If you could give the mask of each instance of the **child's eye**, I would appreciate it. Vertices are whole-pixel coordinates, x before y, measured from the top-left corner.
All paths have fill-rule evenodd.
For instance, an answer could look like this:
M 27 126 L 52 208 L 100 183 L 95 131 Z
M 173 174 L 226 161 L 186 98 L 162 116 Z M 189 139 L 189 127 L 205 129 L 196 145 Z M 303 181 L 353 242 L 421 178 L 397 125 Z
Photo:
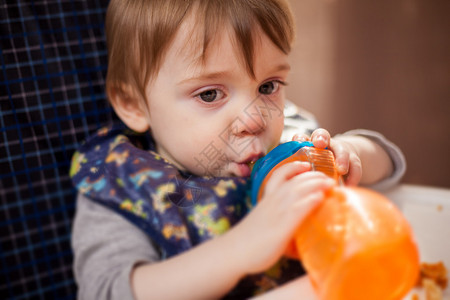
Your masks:
M 280 83 L 281 85 L 285 85 L 287 84 L 283 82 L 278 80 L 272 80 L 274 81 L 269 81 L 262 84 L 259 88 L 259 93 L 263 94 L 264 95 L 270 95 L 278 91 Z
M 196 96 L 198 97 L 204 102 L 205 102 L 209 103 L 220 99 L 223 98 L 224 94 L 223 92 L 217 89 L 212 89 L 200 93 Z

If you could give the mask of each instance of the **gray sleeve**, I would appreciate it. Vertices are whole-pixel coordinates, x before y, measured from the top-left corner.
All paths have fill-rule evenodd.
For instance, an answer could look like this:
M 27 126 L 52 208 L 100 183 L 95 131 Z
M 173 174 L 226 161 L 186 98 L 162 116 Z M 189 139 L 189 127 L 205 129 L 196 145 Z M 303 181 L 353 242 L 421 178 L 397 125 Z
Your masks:
M 394 167 L 393 173 L 388 177 L 370 186 L 373 189 L 382 191 L 392 187 L 399 183 L 406 171 L 406 160 L 400 148 L 390 141 L 386 139 L 383 135 L 377 132 L 364 129 L 356 129 L 344 133 L 343 135 L 356 135 L 363 136 L 373 141 L 382 147 L 390 157 Z
M 377 132 L 363 129 L 357 129 L 346 132 L 341 135 L 356 135 L 363 136 L 375 142 L 381 146 L 391 158 L 394 168 L 393 173 L 388 177 L 370 186 L 370 188 L 378 190 L 385 190 L 399 183 L 406 170 L 406 160 L 401 150 L 394 144 L 388 140 L 381 134 Z M 280 142 L 283 143 L 289 141 L 291 141 L 294 134 L 304 134 L 311 135 L 313 131 L 319 127 L 318 123 L 313 115 L 297 106 L 290 101 L 286 101 L 284 109 L 285 121 L 283 133 Z
M 80 195 L 77 200 L 77 207 L 72 232 L 72 246 L 74 254 L 74 269 L 75 277 L 78 287 L 78 299 L 86 300 L 91 299 L 98 299 L 121 300 L 134 299 L 130 284 L 130 277 L 131 271 L 136 264 L 153 262 L 161 260 L 157 250 L 148 237 L 136 227 L 121 216 L 111 210 Z

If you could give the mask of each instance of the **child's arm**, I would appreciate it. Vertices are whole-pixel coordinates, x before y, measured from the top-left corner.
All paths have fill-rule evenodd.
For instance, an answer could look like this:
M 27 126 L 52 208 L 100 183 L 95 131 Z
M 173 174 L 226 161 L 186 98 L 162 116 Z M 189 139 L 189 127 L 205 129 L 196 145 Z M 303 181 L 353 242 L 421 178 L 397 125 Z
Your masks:
M 204 243 L 191 250 L 170 259 L 153 264 L 141 265 L 135 268 L 131 280 L 132 286 L 136 299 L 209 299 L 220 298 L 233 288 L 241 278 L 248 274 L 257 273 L 265 270 L 274 264 L 284 252 L 295 230 L 304 218 L 323 198 L 323 192 L 335 183 L 320 172 L 306 172 L 310 167 L 307 163 L 293 162 L 280 167 L 271 177 L 266 186 L 261 202 L 239 223 L 224 235 Z
M 389 176 L 393 171 L 393 165 L 389 156 L 380 145 L 365 137 L 354 135 L 355 136 L 347 135 L 335 138 L 333 143 L 332 149 L 336 154 L 338 166 L 343 166 L 339 173 L 343 174 L 347 174 L 346 183 L 350 185 L 354 185 L 358 184 L 365 185 L 371 185 Z M 348 159 L 350 162 L 352 159 L 356 162 L 350 163 L 346 168 L 346 163 L 347 157 L 339 155 L 344 152 L 350 152 Z M 354 172 L 362 172 L 357 176 L 352 176 Z M 351 156 L 355 155 L 359 158 L 359 162 L 353 157 Z M 356 177 L 360 177 L 359 183 Z
M 266 293 L 256 297 L 252 298 L 252 300 L 290 300 L 294 299 L 309 300 L 317 300 L 317 298 L 313 288 L 309 280 L 308 276 L 302 276 L 297 279 L 291 281 Z
M 78 299 L 90 300 L 105 299 L 113 300 L 134 299 L 130 286 L 130 274 L 134 264 L 145 262 L 155 262 L 160 260 L 160 256 L 156 247 L 144 232 L 123 217 L 104 205 L 98 204 L 80 194 L 77 199 L 76 212 L 73 224 L 72 237 L 71 243 L 74 256 L 73 270 L 78 288 Z

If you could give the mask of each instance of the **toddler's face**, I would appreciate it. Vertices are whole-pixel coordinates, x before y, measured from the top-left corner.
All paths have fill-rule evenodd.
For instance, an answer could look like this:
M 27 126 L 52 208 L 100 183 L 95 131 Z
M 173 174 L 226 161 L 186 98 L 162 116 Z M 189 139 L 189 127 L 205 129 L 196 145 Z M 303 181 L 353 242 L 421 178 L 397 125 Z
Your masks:
M 202 54 L 188 43 L 192 37 L 188 21 L 180 30 L 166 55 L 157 77 L 146 88 L 146 95 L 148 100 L 150 129 L 157 144 L 157 152 L 180 168 L 198 175 L 225 176 L 250 176 L 249 164 L 257 160 L 278 144 L 283 129 L 284 83 L 289 71 L 287 56 L 282 52 L 264 35 L 256 42 L 254 68 L 256 79 L 252 78 L 247 71 L 241 57 L 235 50 L 234 42 L 225 29 L 209 46 L 204 65 L 197 59 Z

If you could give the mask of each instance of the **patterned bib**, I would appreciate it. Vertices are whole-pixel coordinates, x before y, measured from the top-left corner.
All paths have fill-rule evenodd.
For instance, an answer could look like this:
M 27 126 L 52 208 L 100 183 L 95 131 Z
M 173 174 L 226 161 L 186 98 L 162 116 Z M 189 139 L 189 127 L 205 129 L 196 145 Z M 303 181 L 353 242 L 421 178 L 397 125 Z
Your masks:
M 155 147 L 151 134 L 137 134 L 120 125 L 103 128 L 87 140 L 73 156 L 70 174 L 73 182 L 79 193 L 96 202 L 106 206 L 124 217 L 148 235 L 151 240 L 158 246 L 163 259 L 182 253 L 201 243 L 224 233 L 244 217 L 251 208 L 249 196 L 249 179 L 239 177 L 224 177 L 218 178 L 197 176 L 179 170 L 155 152 Z M 235 299 L 248 297 L 267 290 L 304 273 L 299 262 L 282 258 L 275 266 L 265 273 L 245 277 L 227 297 Z

